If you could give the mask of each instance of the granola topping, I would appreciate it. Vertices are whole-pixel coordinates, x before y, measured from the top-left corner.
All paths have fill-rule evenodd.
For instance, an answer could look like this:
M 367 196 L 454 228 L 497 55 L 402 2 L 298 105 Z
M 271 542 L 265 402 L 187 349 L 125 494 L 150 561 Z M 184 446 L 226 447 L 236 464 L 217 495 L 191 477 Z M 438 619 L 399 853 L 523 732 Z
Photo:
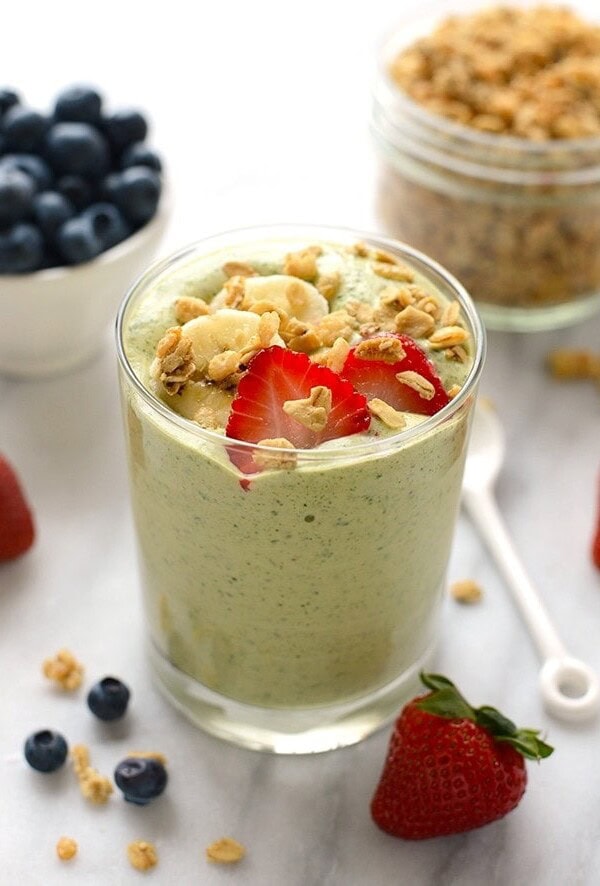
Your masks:
M 351 348 L 349 343 L 343 338 L 337 338 L 334 342 L 331 348 L 327 353 L 323 364 L 337 374 L 341 373 Z
M 395 325 L 396 331 L 403 333 L 415 338 L 426 337 L 433 332 L 435 326 L 435 322 L 430 313 L 421 310 L 409 304 L 395 315 Z
M 435 349 L 445 349 L 464 344 L 468 340 L 469 336 L 468 332 L 463 327 L 457 326 L 446 326 L 438 329 L 429 336 L 429 342 L 431 347 Z
M 420 397 L 426 400 L 431 400 L 435 395 L 435 389 L 432 383 L 417 372 L 409 370 L 396 373 L 396 379 L 400 382 L 416 391 Z
M 259 441 L 258 446 L 272 447 L 275 451 L 272 453 L 263 452 L 258 450 L 253 454 L 254 461 L 259 468 L 264 469 L 293 469 L 296 465 L 296 454 L 285 451 L 294 448 L 293 444 L 285 438 L 268 438 Z
M 316 286 L 319 292 L 329 301 L 334 298 L 338 292 L 341 282 L 341 276 L 339 272 L 335 271 L 330 273 L 320 275 L 316 282 Z
M 374 398 L 367 403 L 368 407 L 372 414 L 378 418 L 388 427 L 395 430 L 399 430 L 406 426 L 406 418 L 404 414 L 394 408 L 384 401 L 378 398 Z
M 175 316 L 178 323 L 183 324 L 197 317 L 210 313 L 210 307 L 203 299 L 194 297 L 185 296 L 177 299 L 175 303 Z
M 284 412 L 298 422 L 311 430 L 318 432 L 325 429 L 332 406 L 332 397 L 331 390 L 324 386 L 320 385 L 312 388 L 308 398 L 285 401 L 283 405 Z
M 406 355 L 404 349 L 400 340 L 391 336 L 368 339 L 360 343 L 355 350 L 355 354 L 359 359 L 370 360 L 380 360 L 392 364 L 401 361 Z
M 155 371 L 165 390 L 171 396 L 177 394 L 194 374 L 196 367 L 193 358 L 191 341 L 183 335 L 181 327 L 170 327 L 159 342 L 156 353 L 158 362 Z
M 223 272 L 228 278 L 235 277 L 249 277 L 258 275 L 258 272 L 250 265 L 244 262 L 235 261 L 231 261 L 225 263 L 222 267 Z
M 383 261 L 373 262 L 372 269 L 375 274 L 386 279 L 397 281 L 410 282 L 414 282 L 414 272 L 406 266 L 399 263 L 395 264 Z
M 292 276 L 311 282 L 317 278 L 318 274 L 316 259 L 322 252 L 321 246 L 310 246 L 302 250 L 290 253 L 286 256 L 284 264 L 283 273 Z

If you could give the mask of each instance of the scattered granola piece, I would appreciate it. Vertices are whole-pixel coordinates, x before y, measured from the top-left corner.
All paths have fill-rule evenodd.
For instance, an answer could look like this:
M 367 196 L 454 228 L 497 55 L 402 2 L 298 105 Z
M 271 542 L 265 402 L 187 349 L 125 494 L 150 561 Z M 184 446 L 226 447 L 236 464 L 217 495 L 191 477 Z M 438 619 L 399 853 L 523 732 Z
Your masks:
M 455 384 L 449 388 L 447 392 L 449 397 L 452 399 L 456 397 L 460 392 L 462 389 L 461 385 Z
M 449 360 L 462 363 L 466 363 L 468 360 L 468 355 L 466 350 L 462 346 L 458 345 L 444 351 L 444 354 L 447 360 Z
M 400 264 L 399 258 L 395 255 L 387 251 L 376 248 L 373 248 L 370 252 L 370 256 L 374 261 L 379 262 L 393 264 Z
M 460 316 L 460 304 L 458 301 L 454 300 L 445 307 L 441 315 L 440 321 L 442 326 L 455 326 Z
M 414 272 L 408 267 L 400 263 L 390 264 L 392 263 L 379 261 L 373 263 L 372 268 L 375 274 L 389 280 L 408 282 L 414 282 Z
M 127 847 L 127 854 L 129 861 L 134 868 L 141 871 L 146 871 L 154 867 L 158 862 L 158 853 L 153 843 L 139 840 L 130 843 Z
M 278 332 L 280 324 L 280 317 L 277 311 L 261 313 L 258 330 L 258 336 L 260 347 L 265 348 L 271 344 L 273 338 Z
M 426 294 L 416 302 L 416 308 L 421 311 L 429 314 L 436 320 L 440 318 L 442 309 L 437 299 L 432 294 Z
M 73 838 L 65 836 L 61 836 L 57 842 L 56 847 L 56 852 L 59 859 L 64 861 L 72 859 L 77 854 L 78 848 L 78 844 Z
M 212 357 L 208 365 L 207 374 L 209 379 L 215 382 L 221 382 L 238 371 L 240 359 L 238 352 L 231 350 L 226 350 Z
M 390 336 L 381 336 L 383 337 L 369 339 L 362 342 L 355 347 L 354 353 L 357 358 L 364 360 L 377 360 L 393 364 L 405 358 L 406 354 L 401 341 L 397 338 Z
M 168 764 L 168 761 L 166 757 L 162 752 L 152 751 L 132 751 L 127 753 L 126 757 L 130 758 L 153 759 L 159 761 L 165 768 Z
M 316 282 L 316 286 L 321 295 L 322 295 L 329 301 L 338 293 L 341 282 L 341 276 L 338 271 L 334 271 L 327 274 L 321 274 Z
M 314 327 L 314 331 L 320 339 L 323 346 L 329 347 L 333 345 L 336 339 L 341 337 L 347 340 L 351 339 L 354 333 L 355 325 L 355 321 L 349 313 L 342 309 L 333 312 L 325 316 L 316 323 Z
M 70 756 L 73 763 L 74 772 L 78 778 L 81 778 L 84 772 L 90 765 L 89 749 L 83 744 L 73 745 L 70 752 Z
M 246 277 L 257 276 L 258 272 L 250 265 L 244 262 L 235 261 L 231 261 L 226 263 L 222 266 L 222 270 L 228 278 L 235 277 Z
M 354 244 L 348 248 L 348 251 L 358 257 L 368 257 L 370 253 L 369 247 L 363 241 L 359 241 Z
M 319 432 L 326 427 L 332 404 L 332 391 L 323 385 L 319 385 L 311 388 L 309 397 L 285 401 L 282 408 L 285 413 L 311 430 Z
M 46 659 L 43 664 L 43 674 L 49 679 L 53 680 L 63 689 L 67 691 L 73 691 L 81 685 L 83 677 L 84 670 L 83 666 L 68 649 L 61 649 L 54 657 Z
M 372 323 L 374 315 L 374 310 L 373 306 L 366 302 L 362 302 L 352 299 L 347 301 L 344 307 L 347 313 L 354 318 L 357 323 L 361 324 Z
M 483 593 L 481 586 L 471 579 L 465 579 L 453 583 L 450 588 L 450 594 L 456 601 L 465 604 L 473 604 L 477 603 L 482 599 Z
M 434 330 L 435 322 L 431 314 L 416 308 L 411 305 L 408 305 L 395 315 L 395 325 L 396 331 L 406 334 L 414 338 L 426 337 Z
M 194 373 L 196 369 L 192 352 L 192 343 L 182 332 L 182 328 L 178 326 L 169 328 L 157 345 L 156 353 L 158 364 L 156 368 L 156 375 L 169 395 L 175 395 L 181 390 Z
M 321 246 L 311 246 L 296 252 L 288 253 L 285 258 L 283 269 L 283 273 L 287 275 L 294 276 L 307 281 L 314 281 L 317 277 L 318 271 L 316 259 L 322 252 Z
M 411 370 L 407 370 L 397 373 L 395 377 L 398 381 L 416 391 L 420 397 L 426 400 L 432 400 L 436 392 L 433 384 L 427 379 L 417 372 Z
M 442 349 L 451 348 L 455 346 L 463 344 L 469 337 L 469 333 L 462 327 L 456 326 L 440 327 L 429 336 L 429 342 L 432 348 L 437 349 Z
M 367 403 L 370 412 L 378 418 L 388 427 L 395 430 L 403 428 L 406 424 L 406 419 L 404 414 L 394 408 L 384 401 L 378 398 L 374 398 Z
M 230 864 L 239 862 L 245 855 L 246 851 L 244 846 L 237 841 L 228 837 L 224 837 L 210 844 L 206 849 L 206 856 L 209 861 L 216 863 Z
M 229 308 L 238 309 L 244 300 L 245 292 L 245 277 L 240 275 L 236 275 L 229 278 L 225 283 L 223 288 L 224 292 L 224 305 Z
M 258 445 L 272 448 L 277 451 L 271 453 L 263 452 L 257 450 L 254 454 L 254 461 L 259 469 L 293 469 L 296 465 L 297 459 L 295 453 L 286 452 L 286 450 L 294 449 L 293 444 L 285 438 L 267 438 L 259 441 Z
M 85 799 L 99 805 L 107 802 L 114 789 L 109 778 L 102 775 L 90 765 L 89 749 L 83 744 L 73 745 L 70 754 L 74 771 L 79 783 L 81 792 Z
M 201 298 L 185 296 L 177 299 L 175 303 L 175 316 L 178 323 L 183 324 L 197 317 L 210 313 L 209 305 Z
M 350 350 L 350 344 L 343 338 L 337 338 L 334 342 L 327 354 L 323 364 L 337 374 L 341 373 Z
M 315 328 L 311 324 L 298 320 L 294 317 L 291 317 L 280 326 L 280 334 L 284 341 L 291 350 L 298 351 L 305 353 L 310 353 L 316 350 L 322 346 L 321 339 Z
M 548 366 L 552 375 L 558 379 L 564 380 L 587 379 L 600 379 L 600 354 L 587 350 L 565 349 L 552 350 L 548 355 Z

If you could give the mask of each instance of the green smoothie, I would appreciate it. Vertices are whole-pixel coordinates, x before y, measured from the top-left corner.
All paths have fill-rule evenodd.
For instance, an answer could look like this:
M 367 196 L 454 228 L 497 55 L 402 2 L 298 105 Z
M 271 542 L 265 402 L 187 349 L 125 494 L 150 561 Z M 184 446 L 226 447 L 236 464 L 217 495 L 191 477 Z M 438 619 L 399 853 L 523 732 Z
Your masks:
M 128 368 L 122 375 L 134 515 L 138 536 L 145 603 L 153 644 L 172 666 L 220 696 L 268 709 L 304 709 L 359 699 L 395 681 L 422 659 L 432 645 L 457 512 L 477 366 L 470 318 L 453 306 L 453 293 L 417 260 L 381 255 L 371 246 L 284 237 L 236 244 L 234 234 L 230 246 L 180 257 L 138 284 L 123 314 L 122 349 Z M 434 364 L 452 401 L 434 417 L 405 412 L 398 428 L 374 414 L 368 430 L 295 453 L 292 465 L 268 465 L 246 477 L 232 461 L 223 429 L 241 370 L 215 382 L 205 367 L 222 365 L 235 347 L 206 336 L 208 325 L 188 316 L 198 308 L 200 318 L 220 316 L 221 329 L 239 322 L 253 342 L 255 318 L 267 313 L 281 321 L 263 345 L 289 347 L 298 340 L 313 361 L 333 365 L 336 350 L 350 347 L 381 330 L 428 327 L 416 340 Z M 194 332 L 196 377 L 156 357 L 168 329 Z M 305 331 L 288 318 L 290 292 L 301 306 Z M 198 378 L 199 349 L 207 348 L 204 375 Z M 289 288 L 295 270 L 301 288 Z M 433 326 L 423 316 L 429 303 Z M 253 347 L 238 337 L 236 348 Z

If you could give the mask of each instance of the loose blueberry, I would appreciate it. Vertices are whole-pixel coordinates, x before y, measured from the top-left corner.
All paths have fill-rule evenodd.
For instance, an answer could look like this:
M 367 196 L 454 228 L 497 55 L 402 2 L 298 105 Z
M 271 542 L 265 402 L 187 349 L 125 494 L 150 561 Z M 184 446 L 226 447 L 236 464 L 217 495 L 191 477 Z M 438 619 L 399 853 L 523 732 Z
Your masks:
M 36 195 L 33 200 L 33 217 L 45 237 L 50 240 L 54 237 L 58 228 L 75 215 L 75 207 L 62 193 L 53 191 L 45 191 Z
M 48 127 L 48 119 L 40 113 L 17 104 L 9 108 L 3 116 L 2 123 L 6 149 L 18 152 L 30 152 L 35 150 L 39 145 Z
M 135 225 L 141 225 L 147 222 L 155 214 L 161 194 L 161 178 L 155 171 L 144 166 L 134 166 L 108 177 L 105 182 L 109 195 L 109 199 L 116 204 L 128 221 Z
M 33 198 L 36 188 L 34 180 L 27 174 L 15 168 L 1 166 L 0 171 L 0 227 L 12 224 L 26 217 L 31 211 Z
M 8 88 L 0 88 L 0 119 L 7 110 L 20 102 L 18 94 L 14 91 Z
M 7 274 L 27 273 L 37 270 L 42 266 L 44 253 L 44 241 L 41 233 L 37 227 L 28 223 L 18 223 L 0 234 L 0 273 Z
M 102 244 L 94 231 L 90 218 L 85 218 L 80 215 L 65 222 L 58 230 L 56 234 L 56 246 L 59 253 L 66 263 L 75 265 L 89 261 L 99 255 L 102 251 Z
M 114 150 L 120 152 L 133 143 L 145 140 L 148 130 L 147 122 L 139 111 L 126 109 L 116 112 L 104 120 L 104 130 Z
M 54 115 L 57 120 L 75 122 L 96 123 L 100 120 L 102 100 L 100 95 L 92 88 L 85 86 L 75 85 L 64 90 L 58 95 L 55 106 Z
M 110 152 L 106 140 L 98 130 L 87 123 L 73 122 L 60 122 L 53 125 L 46 135 L 45 144 L 46 155 L 53 169 L 59 174 L 69 174 L 82 176 L 99 177 L 105 175 L 110 165 Z
M 144 144 L 140 142 L 136 142 L 127 147 L 123 153 L 120 163 L 122 169 L 134 166 L 146 166 L 158 172 L 162 172 L 162 163 L 158 155 Z
M 128 757 L 121 761 L 117 766 L 114 773 L 114 778 L 117 785 L 123 793 L 125 800 L 138 805 L 145 805 L 164 791 L 168 780 L 166 769 L 157 759 L 149 758 Z
M 42 730 L 31 735 L 27 738 L 24 747 L 24 756 L 31 767 L 40 772 L 51 772 L 56 770 L 64 764 L 68 751 L 68 744 L 60 733 L 50 730 Z
M 1 132 L 0 134 L 0 156 L 4 153 L 5 143 L 5 139 Z
M 87 697 L 88 708 L 101 720 L 110 721 L 121 718 L 126 712 L 130 696 L 130 691 L 124 683 L 115 677 L 105 677 L 93 686 L 90 690 Z
M 69 175 L 59 177 L 56 183 L 56 190 L 65 196 L 75 207 L 79 212 L 92 203 L 93 195 L 93 191 L 90 183 L 80 176 Z
M 0 168 L 5 167 L 10 167 L 18 169 L 27 174 L 35 181 L 38 190 L 46 190 L 51 186 L 53 178 L 52 172 L 46 162 L 40 157 L 34 154 L 23 153 L 19 154 L 15 153 L 7 154 L 0 158 Z

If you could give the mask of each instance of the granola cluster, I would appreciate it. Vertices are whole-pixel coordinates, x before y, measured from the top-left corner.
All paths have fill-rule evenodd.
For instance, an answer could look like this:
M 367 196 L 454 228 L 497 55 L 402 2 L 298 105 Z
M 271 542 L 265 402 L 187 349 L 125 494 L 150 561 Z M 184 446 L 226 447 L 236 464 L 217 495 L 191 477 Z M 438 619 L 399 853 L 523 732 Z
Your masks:
M 351 299 L 336 308 L 331 305 L 343 282 L 342 273 L 325 264 L 322 272 L 317 261 L 324 251 L 318 244 L 285 255 L 281 274 L 262 276 L 250 263 L 230 260 L 221 267 L 226 279 L 222 289 L 210 302 L 188 296 L 175 300 L 174 311 L 178 325 L 167 329 L 158 344 L 151 374 L 175 409 L 207 428 L 223 428 L 238 383 L 252 357 L 260 350 L 275 345 L 308 354 L 312 360 L 340 374 L 352 346 L 356 346 L 356 356 L 396 363 L 405 356 L 400 340 L 380 333 L 402 333 L 423 340 L 431 351 L 442 352 L 446 359 L 463 363 L 468 360 L 468 332 L 463 325 L 458 302 L 446 304 L 416 283 L 414 271 L 392 254 L 359 242 L 347 248 L 349 253 L 362 260 L 374 279 L 381 279 L 376 303 Z M 313 388 L 308 398 L 285 402 L 284 411 L 313 431 L 325 428 L 331 408 L 331 392 L 324 387 Z M 259 441 L 261 445 L 274 451 L 256 455 L 266 466 L 288 468 L 295 465 L 291 442 L 283 438 Z M 375 403 L 371 410 L 388 428 L 400 429 L 405 420 L 385 403 Z M 431 384 L 415 373 L 402 373 L 398 380 L 416 390 L 425 400 L 434 396 Z M 201 329 L 190 320 L 214 316 L 218 323 Z
M 474 14 L 448 18 L 431 34 L 403 51 L 391 62 L 390 72 L 396 84 L 418 103 L 435 113 L 484 132 L 507 134 L 538 141 L 600 135 L 600 28 L 584 21 L 566 7 L 542 5 L 533 8 L 499 7 L 486 8 Z

